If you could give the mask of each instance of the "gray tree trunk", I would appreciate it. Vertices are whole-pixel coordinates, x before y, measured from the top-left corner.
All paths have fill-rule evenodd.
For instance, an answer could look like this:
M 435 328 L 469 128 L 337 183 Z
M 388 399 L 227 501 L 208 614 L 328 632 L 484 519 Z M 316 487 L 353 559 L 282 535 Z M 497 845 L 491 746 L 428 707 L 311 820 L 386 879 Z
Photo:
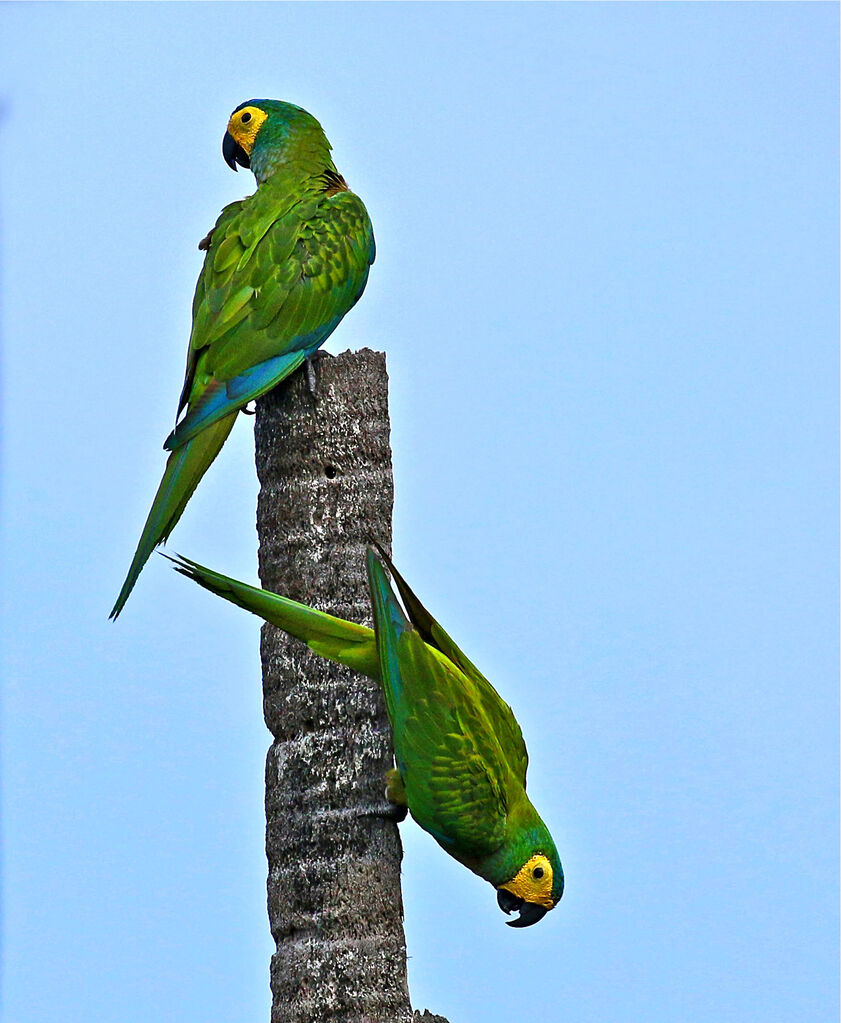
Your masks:
M 384 772 L 392 766 L 390 731 L 379 684 L 317 657 L 300 642 L 265 624 L 261 641 L 265 720 L 274 737 L 266 762 L 266 793 L 269 921 L 277 946 L 271 962 L 272 1023 L 405 1023 L 410 1017 L 400 873 L 402 849 L 396 824 L 384 817 Z M 393 495 L 385 356 L 367 349 L 317 361 L 317 395 L 310 396 L 303 372 L 259 401 L 255 428 L 257 469 L 260 485 L 257 516 L 260 576 L 263 586 L 348 620 L 372 624 L 364 563 L 366 544 L 374 538 L 390 550 Z

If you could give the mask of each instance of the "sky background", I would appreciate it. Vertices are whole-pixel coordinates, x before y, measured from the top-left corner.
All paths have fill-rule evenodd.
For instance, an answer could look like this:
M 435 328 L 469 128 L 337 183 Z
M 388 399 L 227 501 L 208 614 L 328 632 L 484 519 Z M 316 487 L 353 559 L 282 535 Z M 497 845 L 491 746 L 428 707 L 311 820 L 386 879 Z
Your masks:
M 264 751 L 256 619 L 208 596 L 153 557 L 117 625 L 107 621 L 159 478 L 182 378 L 200 240 L 225 204 L 253 190 L 252 176 L 226 168 L 219 147 L 230 110 L 252 96 L 291 99 L 322 120 L 340 169 L 370 209 L 380 251 L 364 298 L 327 344 L 330 351 L 367 346 L 388 351 L 396 494 L 395 559 L 419 595 L 515 708 L 531 752 L 530 793 L 556 838 L 569 884 L 560 909 L 526 932 L 506 928 L 490 888 L 449 858 L 411 822 L 402 827 L 409 973 L 413 1002 L 462 1023 L 834 1021 L 837 1017 L 837 655 L 838 7 L 834 4 L 353 5 L 0 5 L 4 641 L 3 743 L 4 1011 L 8 1023 L 256 1023 L 270 1012 L 262 805 Z M 237 577 L 255 579 L 253 421 L 243 418 L 176 528 L 171 548 Z

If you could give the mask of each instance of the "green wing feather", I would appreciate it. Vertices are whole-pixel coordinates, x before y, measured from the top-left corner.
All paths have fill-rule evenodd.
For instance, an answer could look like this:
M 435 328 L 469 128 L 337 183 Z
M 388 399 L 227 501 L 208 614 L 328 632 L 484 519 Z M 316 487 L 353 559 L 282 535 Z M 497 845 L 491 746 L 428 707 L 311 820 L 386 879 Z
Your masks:
M 520 727 L 510 707 L 499 695 L 493 686 L 467 657 L 423 605 L 397 570 L 384 550 L 377 544 L 377 549 L 394 580 L 410 619 L 426 643 L 440 651 L 450 661 L 470 680 L 475 695 L 489 721 L 515 775 L 525 788 L 528 763 L 528 754 Z
M 362 293 L 374 254 L 373 232 L 362 201 L 350 192 L 305 197 L 285 208 L 277 197 L 286 194 L 274 177 L 233 211 L 228 207 L 215 227 L 194 300 L 194 322 L 180 407 L 188 406 L 187 415 L 168 438 L 167 447 L 175 447 L 229 409 L 232 400 L 239 408 L 276 385 L 292 371 L 283 366 L 275 373 L 272 359 L 301 352 L 302 358 L 322 344 Z M 231 401 L 215 403 L 209 415 L 201 397 L 223 393 Z M 274 211 L 274 218 L 260 216 L 264 206 Z
M 193 302 L 193 325 L 179 410 L 187 413 L 164 444 L 172 452 L 129 570 L 110 617 L 118 617 L 150 553 L 171 533 L 197 484 L 224 443 L 237 411 L 284 380 L 325 340 L 362 293 L 375 250 L 371 224 L 361 200 L 351 192 L 326 193 L 323 179 L 313 178 L 306 188 L 279 173 L 261 185 L 253 195 L 224 209 L 214 228 Z
M 378 651 L 398 767 L 405 786 L 409 808 L 416 821 L 458 859 L 474 860 L 491 854 L 505 842 L 508 807 L 507 791 L 511 783 L 505 757 L 481 702 L 474 699 L 476 687 L 455 664 L 427 644 L 403 612 L 374 553 L 369 551 L 367 561 Z

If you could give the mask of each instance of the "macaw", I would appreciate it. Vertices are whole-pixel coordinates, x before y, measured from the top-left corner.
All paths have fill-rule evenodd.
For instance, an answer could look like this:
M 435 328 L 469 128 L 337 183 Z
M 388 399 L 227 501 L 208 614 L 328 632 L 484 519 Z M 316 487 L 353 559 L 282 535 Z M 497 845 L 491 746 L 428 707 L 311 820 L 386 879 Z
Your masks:
M 371 223 L 363 203 L 349 188 L 331 159 L 329 143 L 318 121 L 302 108 L 276 100 L 249 100 L 231 114 L 221 149 L 230 168 L 250 167 L 258 183 L 255 193 L 224 208 L 212 232 L 199 244 L 206 254 L 193 302 L 191 335 L 178 415 L 187 410 L 163 445 L 170 455 L 129 570 L 110 617 L 117 618 L 151 552 L 170 535 L 198 483 L 222 447 L 240 410 L 284 380 L 319 348 L 361 296 L 376 252 Z
M 499 906 L 505 913 L 520 912 L 508 925 L 521 928 L 536 923 L 560 901 L 564 886 L 563 868 L 551 835 L 526 794 L 527 750 L 513 711 L 428 612 L 381 549 L 379 559 L 369 547 L 366 562 L 375 629 L 340 619 L 279 595 L 233 580 L 185 558 L 172 558 L 178 571 L 206 588 L 304 641 L 313 652 L 349 667 L 381 683 L 393 736 L 396 768 L 388 772 L 386 794 L 391 803 L 405 811 L 453 857 L 495 887 Z M 387 578 L 383 563 L 388 567 L 403 603 L 402 608 Z

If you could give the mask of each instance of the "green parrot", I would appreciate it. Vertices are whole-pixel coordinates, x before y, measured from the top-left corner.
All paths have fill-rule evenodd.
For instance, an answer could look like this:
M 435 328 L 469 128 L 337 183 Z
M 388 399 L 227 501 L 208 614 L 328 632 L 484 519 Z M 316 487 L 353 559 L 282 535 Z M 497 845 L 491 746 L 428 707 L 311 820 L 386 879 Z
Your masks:
M 450 855 L 497 888 L 497 901 L 504 913 L 520 912 L 508 925 L 521 928 L 536 923 L 560 901 L 565 883 L 562 868 L 552 837 L 526 794 L 527 750 L 513 711 L 423 606 L 383 552 L 378 549 L 394 580 L 406 611 L 399 604 L 380 560 L 368 549 L 367 567 L 375 630 L 321 612 L 287 598 L 225 577 L 185 558 L 172 559 L 178 571 L 210 590 L 304 641 L 317 654 L 347 666 L 381 683 L 391 726 L 397 768 L 387 774 L 387 796 L 392 803 L 408 812 Z
M 318 121 L 302 108 L 276 100 L 249 100 L 231 114 L 221 148 L 231 169 L 250 166 L 259 185 L 253 194 L 224 208 L 213 230 L 198 246 L 207 252 L 194 297 L 186 373 L 177 413 L 187 410 L 163 445 L 170 455 L 129 570 L 110 617 L 117 618 L 151 552 L 170 535 L 198 483 L 222 447 L 240 410 L 284 380 L 318 349 L 361 296 L 376 252 L 371 223 L 362 201 L 351 191 L 331 160 L 329 143 Z

